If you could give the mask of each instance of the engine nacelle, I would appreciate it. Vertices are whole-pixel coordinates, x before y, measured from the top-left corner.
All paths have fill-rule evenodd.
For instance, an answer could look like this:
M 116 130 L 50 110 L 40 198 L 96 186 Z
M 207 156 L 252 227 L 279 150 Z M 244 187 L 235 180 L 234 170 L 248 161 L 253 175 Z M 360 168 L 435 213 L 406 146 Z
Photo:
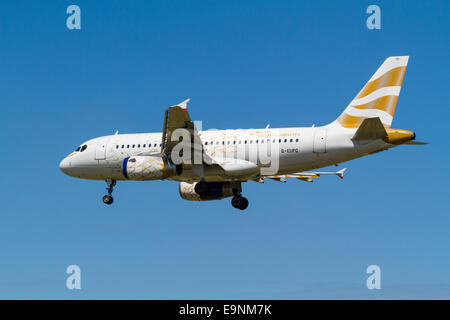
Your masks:
M 122 166 L 123 173 L 126 178 L 130 180 L 138 180 L 142 181 L 147 180 L 158 180 L 163 179 L 177 175 L 181 174 L 182 168 L 181 166 L 177 166 L 166 162 L 160 157 L 146 156 L 133 156 L 133 157 L 124 158 Z
M 180 182 L 179 187 L 179 192 L 181 197 L 186 200 L 195 201 L 220 200 L 224 198 L 233 196 L 233 189 L 238 189 L 240 192 L 240 182 L 206 182 L 207 186 L 207 193 L 201 196 L 195 191 L 195 187 L 198 182 L 191 182 L 193 183 L 185 182 Z

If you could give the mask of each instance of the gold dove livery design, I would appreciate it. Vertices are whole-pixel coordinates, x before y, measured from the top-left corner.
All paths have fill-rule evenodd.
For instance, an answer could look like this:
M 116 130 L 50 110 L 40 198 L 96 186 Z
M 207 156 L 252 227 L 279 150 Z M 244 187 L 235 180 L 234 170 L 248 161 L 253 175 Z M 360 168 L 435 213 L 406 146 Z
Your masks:
M 113 204 L 112 194 L 117 181 L 137 181 L 170 180 L 179 182 L 179 194 L 184 200 L 196 201 L 217 200 L 230 197 L 232 206 L 242 210 L 248 208 L 249 202 L 242 194 L 242 183 L 249 181 L 263 183 L 268 179 L 281 182 L 294 178 L 308 183 L 324 175 L 333 175 L 343 178 L 345 168 L 329 172 L 316 170 L 402 145 L 421 145 L 427 143 L 415 141 L 414 131 L 391 128 L 409 56 L 394 56 L 386 59 L 336 120 L 324 126 L 281 128 L 244 129 L 232 130 L 198 130 L 187 110 L 188 99 L 167 109 L 164 114 L 162 133 L 116 134 L 95 138 L 83 143 L 60 163 L 60 168 L 63 173 L 76 178 L 106 181 L 108 193 L 102 198 L 105 204 Z

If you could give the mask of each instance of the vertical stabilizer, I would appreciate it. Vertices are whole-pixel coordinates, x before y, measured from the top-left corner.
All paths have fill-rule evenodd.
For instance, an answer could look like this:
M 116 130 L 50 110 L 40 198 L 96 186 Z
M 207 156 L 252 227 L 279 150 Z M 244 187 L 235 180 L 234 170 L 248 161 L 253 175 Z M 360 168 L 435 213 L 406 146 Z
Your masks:
M 402 83 L 409 57 L 410 56 L 394 56 L 386 59 L 384 62 L 356 96 L 333 124 L 338 125 L 344 128 L 358 128 L 365 119 L 370 118 L 379 117 L 384 127 L 390 128 L 395 110 Z

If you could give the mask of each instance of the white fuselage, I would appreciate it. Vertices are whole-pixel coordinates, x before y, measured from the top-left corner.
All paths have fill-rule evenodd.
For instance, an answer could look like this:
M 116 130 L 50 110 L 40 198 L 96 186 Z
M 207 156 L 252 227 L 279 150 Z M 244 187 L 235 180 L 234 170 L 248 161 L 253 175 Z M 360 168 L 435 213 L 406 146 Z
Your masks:
M 105 180 L 108 185 L 108 195 L 103 196 L 103 202 L 108 205 L 113 203 L 112 192 L 117 180 L 149 181 L 165 179 L 179 181 L 179 194 L 185 200 L 198 201 L 217 200 L 232 196 L 231 205 L 243 211 L 248 207 L 248 199 L 242 196 L 242 182 L 249 181 L 264 182 L 264 178 L 285 182 L 288 177 L 310 182 L 322 175 L 333 174 L 342 178 L 345 168 L 335 172 L 308 172 L 312 170 L 333 165 L 404 144 L 425 144 L 420 142 L 413 142 L 415 135 L 413 131 L 391 128 L 392 122 L 409 56 L 393 56 L 387 58 L 334 122 L 324 126 L 271 129 L 223 130 L 198 131 L 187 110 L 188 99 L 167 109 L 164 114 L 163 133 L 129 134 L 118 134 L 96 138 L 88 141 L 63 160 L 60 165 L 61 170 L 68 175 L 84 179 Z
M 272 148 L 276 148 L 278 155 L 277 174 L 285 174 L 316 169 L 336 164 L 396 146 L 379 139 L 364 143 L 357 142 L 351 139 L 357 129 L 347 129 L 334 126 L 324 126 L 322 127 L 306 127 L 271 129 L 223 130 L 210 130 L 198 132 L 206 152 L 210 157 L 225 156 L 253 162 L 264 168 L 264 162 L 261 158 L 265 145 L 270 144 Z M 111 179 L 118 180 L 127 180 L 123 172 L 122 163 L 125 158 L 143 153 L 157 153 L 161 151 L 162 133 L 143 133 L 141 134 L 118 134 L 92 139 L 82 144 L 85 148 L 72 153 L 61 162 L 60 167 L 63 172 L 71 176 L 84 179 L 101 180 Z M 171 177 L 170 180 L 185 181 L 197 181 L 201 179 L 190 174 Z M 205 176 L 205 181 L 218 180 Z

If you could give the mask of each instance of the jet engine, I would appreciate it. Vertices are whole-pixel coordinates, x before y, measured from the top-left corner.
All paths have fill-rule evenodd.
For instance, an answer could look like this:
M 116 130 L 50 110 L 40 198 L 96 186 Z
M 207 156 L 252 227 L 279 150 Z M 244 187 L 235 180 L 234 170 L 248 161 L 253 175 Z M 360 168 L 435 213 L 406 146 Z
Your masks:
M 182 174 L 182 166 L 169 163 L 165 161 L 161 157 L 147 156 L 133 156 L 133 157 L 124 158 L 122 166 L 123 173 L 126 178 L 130 180 L 138 180 L 142 181 L 147 180 L 158 180 Z
M 234 194 L 233 189 L 241 192 L 241 187 L 240 182 L 205 182 L 180 182 L 179 187 L 179 192 L 181 197 L 186 200 L 195 201 L 217 200 L 233 196 Z

